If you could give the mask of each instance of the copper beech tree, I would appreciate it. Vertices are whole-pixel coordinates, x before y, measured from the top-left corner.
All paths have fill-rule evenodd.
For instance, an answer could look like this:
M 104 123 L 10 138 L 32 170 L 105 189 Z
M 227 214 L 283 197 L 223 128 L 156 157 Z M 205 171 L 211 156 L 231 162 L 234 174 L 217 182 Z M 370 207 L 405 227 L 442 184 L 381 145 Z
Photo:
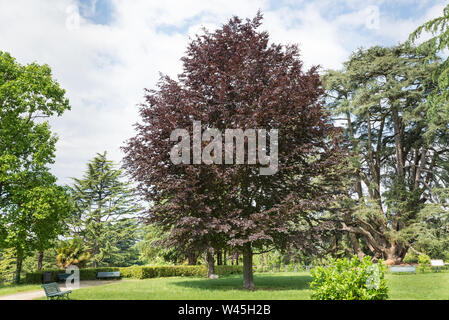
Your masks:
M 252 265 L 253 254 L 268 248 L 279 247 L 310 236 L 310 228 L 315 228 L 320 215 L 340 194 L 340 177 L 338 169 L 342 158 L 342 149 L 339 144 L 340 131 L 332 125 L 323 108 L 323 91 L 316 66 L 305 71 L 297 47 L 269 44 L 269 34 L 257 31 L 263 17 L 259 13 L 254 19 L 243 21 L 236 16 L 213 33 L 206 31 L 190 43 L 183 61 L 183 71 L 176 80 L 162 76 L 157 90 L 148 90 L 140 110 L 141 122 L 135 125 L 137 133 L 123 148 L 126 153 L 125 165 L 145 199 L 154 204 L 148 212 L 148 222 L 158 225 L 171 232 L 167 244 L 208 252 L 209 267 L 213 267 L 212 247 L 217 250 L 228 248 L 243 255 L 244 289 L 254 289 Z M 225 159 L 225 143 L 219 139 L 212 151 L 207 147 L 212 139 L 211 135 L 203 135 L 201 143 L 202 153 L 209 152 L 217 160 L 212 163 L 193 158 L 194 150 L 188 154 L 189 163 L 174 164 L 169 156 L 175 143 L 169 138 L 175 129 L 185 129 L 190 134 L 189 145 L 195 150 L 194 123 L 201 124 L 200 132 L 213 128 L 223 133 L 228 129 L 265 129 L 266 150 L 262 150 L 261 137 L 258 137 L 257 151 L 275 152 L 274 147 L 278 149 L 278 168 L 270 175 L 262 174 L 260 169 L 268 167 L 260 161 L 249 163 L 250 137 L 244 138 L 245 162 L 229 164 Z M 273 145 L 274 130 L 277 130 L 278 143 Z M 233 151 L 238 149 L 236 140 Z

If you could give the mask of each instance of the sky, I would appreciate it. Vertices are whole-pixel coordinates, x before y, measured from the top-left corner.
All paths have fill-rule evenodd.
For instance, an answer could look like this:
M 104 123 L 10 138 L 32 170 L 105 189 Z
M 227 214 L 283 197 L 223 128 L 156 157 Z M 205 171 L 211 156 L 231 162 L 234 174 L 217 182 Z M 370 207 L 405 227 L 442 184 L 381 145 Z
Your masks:
M 264 17 L 261 30 L 269 31 L 271 42 L 285 44 L 298 44 L 306 66 L 320 65 L 323 69 L 338 69 L 355 49 L 376 45 L 391 46 L 404 41 L 415 28 L 434 17 L 440 16 L 447 1 L 431 0 L 257 0 L 41 0 L 0 0 L 0 51 L 10 52 L 22 65 L 33 62 L 50 65 L 55 78 L 66 91 L 72 108 L 60 117 L 51 120 L 52 131 L 59 136 L 55 162 L 51 167 L 60 184 L 70 184 L 72 177 L 81 178 L 86 168 L 86 163 L 98 153 L 107 152 L 110 159 L 119 164 L 123 156 L 120 148 L 134 133 L 133 124 L 139 121 L 138 104 L 143 102 L 144 88 L 151 89 L 155 88 L 161 73 L 175 78 L 182 70 L 181 59 L 191 38 L 201 32 L 202 27 L 212 30 L 218 28 L 234 15 L 244 18 L 253 18 L 260 9 Z

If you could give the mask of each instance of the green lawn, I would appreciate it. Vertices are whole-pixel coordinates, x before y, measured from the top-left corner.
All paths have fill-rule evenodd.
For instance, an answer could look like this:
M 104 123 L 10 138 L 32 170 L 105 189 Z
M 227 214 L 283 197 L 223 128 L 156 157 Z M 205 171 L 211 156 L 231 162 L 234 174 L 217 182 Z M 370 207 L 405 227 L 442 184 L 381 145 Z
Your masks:
M 140 300 L 152 299 L 161 300 L 169 299 L 182 300 L 228 299 L 232 300 L 247 299 L 309 299 L 311 292 L 308 285 L 312 277 L 307 273 L 280 273 L 276 274 L 255 274 L 256 291 L 249 292 L 242 289 L 242 276 L 232 276 L 215 280 L 196 278 L 161 278 L 142 280 L 125 280 L 107 285 L 76 290 L 71 295 L 71 299 L 121 300 L 125 299 Z M 397 275 L 387 275 L 388 284 L 390 289 L 390 299 L 449 299 L 449 273 L 425 273 L 427 274 Z
M 390 299 L 409 300 L 449 300 L 449 273 L 427 273 L 423 274 L 417 273 L 419 274 L 409 274 L 405 275 L 397 274 L 387 274 L 388 287 L 390 288 Z
M 40 290 L 41 289 L 41 285 L 0 285 L 0 296 L 8 295 L 23 292 L 29 291 Z

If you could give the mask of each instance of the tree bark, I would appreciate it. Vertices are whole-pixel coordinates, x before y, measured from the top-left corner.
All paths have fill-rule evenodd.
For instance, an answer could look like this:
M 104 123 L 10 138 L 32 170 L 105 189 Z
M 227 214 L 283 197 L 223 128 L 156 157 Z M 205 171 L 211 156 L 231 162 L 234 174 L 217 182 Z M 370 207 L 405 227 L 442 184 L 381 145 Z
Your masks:
M 353 248 L 355 254 L 357 254 L 358 258 L 361 259 L 365 256 L 359 244 L 359 242 L 355 234 L 349 232 L 348 235 L 350 241 Z
M 215 272 L 214 267 L 214 256 L 212 250 L 214 249 L 207 249 L 206 252 L 206 260 L 208 276 L 209 278 Z
M 251 245 L 252 244 L 248 243 L 244 245 L 243 250 L 243 279 L 244 283 L 243 285 L 244 289 L 250 290 L 254 290 L 255 286 L 254 287 L 253 270 L 253 254 L 252 250 Z
M 188 261 L 188 265 L 196 265 L 197 263 L 197 254 L 193 251 L 189 251 L 187 254 Z
M 37 260 L 37 270 L 42 270 L 43 260 L 44 256 L 44 252 L 43 251 L 39 251 L 38 253 Z
M 19 283 L 20 285 L 22 267 L 23 261 L 23 257 L 22 253 L 18 251 L 17 253 L 16 264 L 16 271 L 14 283 L 18 285 Z

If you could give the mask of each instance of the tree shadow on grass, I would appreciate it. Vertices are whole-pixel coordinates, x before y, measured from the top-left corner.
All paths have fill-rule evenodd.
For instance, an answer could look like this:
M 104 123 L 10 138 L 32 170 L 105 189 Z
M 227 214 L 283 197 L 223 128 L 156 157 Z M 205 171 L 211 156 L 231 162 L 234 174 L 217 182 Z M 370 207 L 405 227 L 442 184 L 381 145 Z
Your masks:
M 256 274 L 254 277 L 254 281 L 256 290 L 306 290 L 310 289 L 309 283 L 312 281 L 312 277 L 308 275 L 288 276 L 284 276 L 264 275 Z M 217 279 L 200 279 L 180 281 L 172 284 L 188 288 L 210 290 L 218 290 L 222 291 L 231 290 L 244 290 L 242 287 L 243 283 L 243 279 L 241 275 L 239 276 L 233 276 Z

